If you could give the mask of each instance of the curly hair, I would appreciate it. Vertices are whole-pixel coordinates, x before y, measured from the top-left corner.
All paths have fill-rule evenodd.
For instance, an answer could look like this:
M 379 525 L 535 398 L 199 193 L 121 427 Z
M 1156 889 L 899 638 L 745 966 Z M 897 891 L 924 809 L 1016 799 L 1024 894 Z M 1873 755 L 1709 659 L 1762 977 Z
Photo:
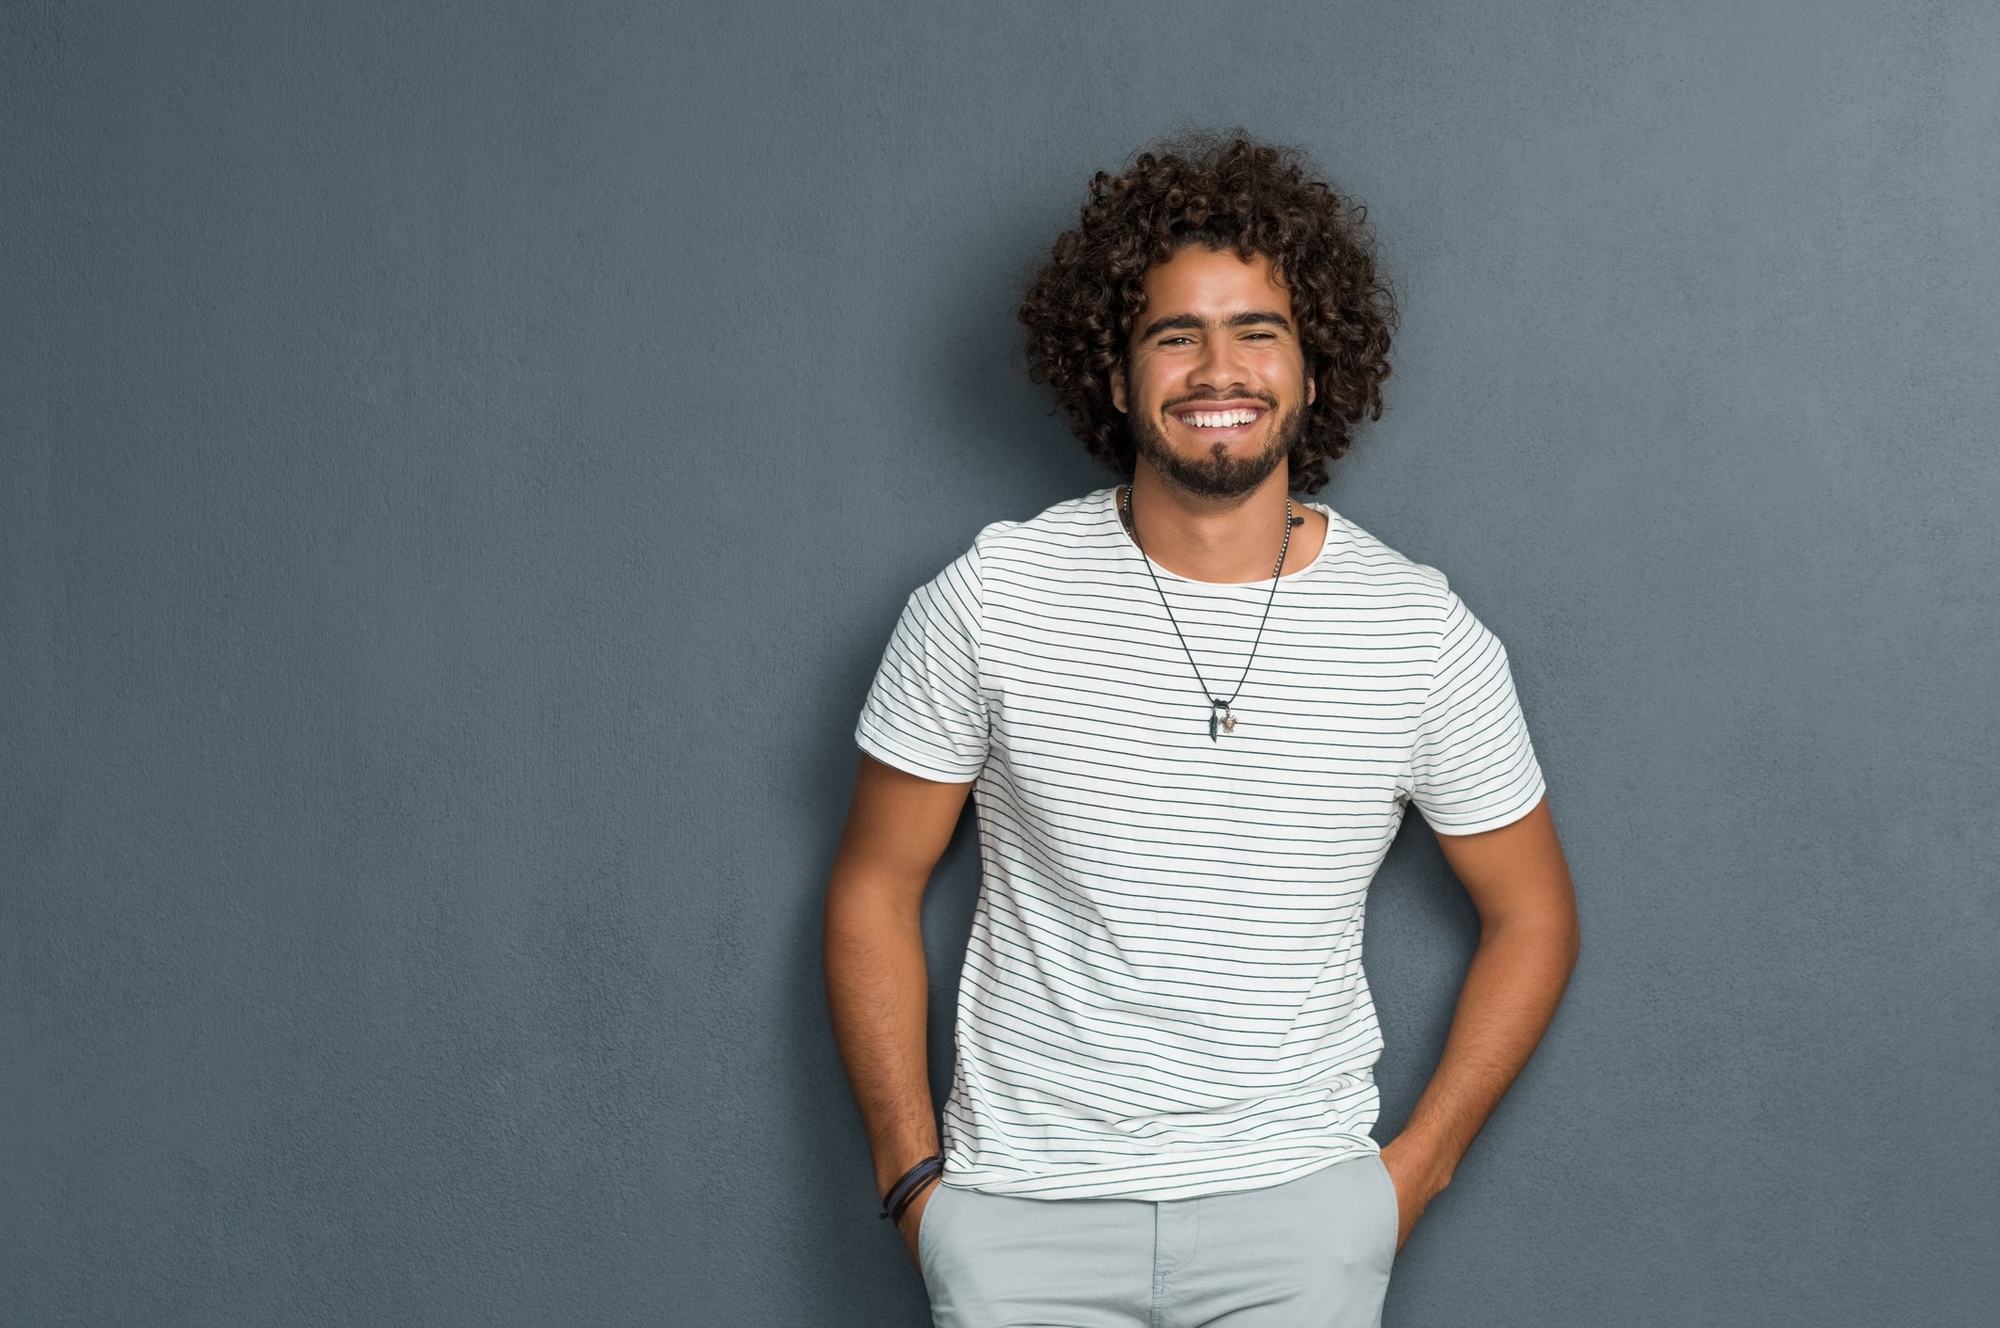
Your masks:
M 1214 252 L 1231 246 L 1245 261 L 1260 253 L 1271 260 L 1276 278 L 1288 288 L 1316 398 L 1303 412 L 1301 435 L 1287 457 L 1292 487 L 1314 494 L 1327 482 L 1326 464 L 1349 451 L 1354 425 L 1382 415 L 1381 385 L 1391 373 L 1387 355 L 1397 320 L 1395 297 L 1379 270 L 1365 208 L 1313 176 L 1310 163 L 1299 149 L 1271 146 L 1238 132 L 1226 137 L 1202 132 L 1156 143 L 1137 153 L 1123 174 L 1095 173 L 1077 228 L 1063 232 L 1034 270 L 1017 315 L 1027 329 L 1027 371 L 1032 382 L 1050 386 L 1074 433 L 1100 461 L 1129 476 L 1136 463 L 1127 419 L 1111 404 L 1109 370 L 1128 366 L 1130 326 L 1143 306 L 1145 273 L 1188 244 L 1199 243 Z

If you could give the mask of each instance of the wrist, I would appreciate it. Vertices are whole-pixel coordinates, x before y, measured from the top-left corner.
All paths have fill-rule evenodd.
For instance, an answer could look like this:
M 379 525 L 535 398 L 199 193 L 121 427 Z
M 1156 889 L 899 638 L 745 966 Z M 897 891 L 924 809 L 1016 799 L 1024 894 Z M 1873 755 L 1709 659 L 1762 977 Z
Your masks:
M 880 1217 L 899 1225 L 903 1214 L 918 1195 L 943 1175 L 944 1160 L 941 1154 L 933 1154 L 920 1160 L 894 1182 L 883 1196 Z
M 1459 1155 L 1457 1151 L 1432 1138 L 1406 1130 L 1389 1143 L 1380 1146 L 1384 1157 L 1393 1157 L 1401 1174 L 1412 1177 L 1432 1194 L 1442 1190 L 1451 1182 Z
M 878 1164 L 875 1170 L 875 1188 L 878 1198 L 886 1198 L 896 1183 L 929 1158 L 941 1156 L 942 1150 L 936 1144 L 926 1149 L 916 1150 L 898 1150 L 886 1164 Z

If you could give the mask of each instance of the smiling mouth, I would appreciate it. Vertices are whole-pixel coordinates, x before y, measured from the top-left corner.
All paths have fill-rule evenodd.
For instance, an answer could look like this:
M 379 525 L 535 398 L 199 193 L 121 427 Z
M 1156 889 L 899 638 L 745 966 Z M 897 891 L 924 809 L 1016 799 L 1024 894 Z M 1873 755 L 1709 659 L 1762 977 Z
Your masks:
M 1266 411 L 1263 407 L 1231 407 L 1220 409 L 1183 409 L 1172 412 L 1173 419 L 1193 431 L 1211 435 L 1229 434 L 1249 427 L 1257 423 Z

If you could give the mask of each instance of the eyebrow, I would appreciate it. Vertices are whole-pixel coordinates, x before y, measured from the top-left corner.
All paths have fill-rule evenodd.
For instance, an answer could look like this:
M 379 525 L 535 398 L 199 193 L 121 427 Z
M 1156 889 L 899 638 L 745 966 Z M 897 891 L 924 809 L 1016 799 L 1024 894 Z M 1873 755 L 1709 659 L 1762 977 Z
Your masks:
M 1208 324 L 1191 312 L 1161 317 L 1148 324 L 1140 335 L 1139 340 L 1147 340 L 1161 332 L 1171 330 L 1201 330 Z M 1280 313 L 1266 310 L 1254 310 L 1238 313 L 1223 321 L 1222 326 L 1229 327 L 1264 324 L 1277 326 L 1289 330 L 1291 326 L 1290 320 Z

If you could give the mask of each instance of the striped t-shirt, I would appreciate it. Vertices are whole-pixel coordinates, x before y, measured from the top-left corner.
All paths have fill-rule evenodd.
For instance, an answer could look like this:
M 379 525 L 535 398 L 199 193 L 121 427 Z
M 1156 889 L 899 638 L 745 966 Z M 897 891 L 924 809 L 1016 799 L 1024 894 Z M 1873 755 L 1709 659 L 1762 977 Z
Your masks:
M 1545 789 L 1502 646 L 1431 567 L 1399 554 L 1326 505 L 1327 538 L 1311 565 L 1281 578 L 1247 677 L 1243 672 L 1272 584 L 1191 581 L 1155 563 L 1158 590 L 1106 487 L 1019 521 L 998 521 L 906 601 L 858 720 L 856 742 L 880 760 L 934 781 L 972 781 L 983 873 L 958 994 L 955 1073 L 940 1127 L 946 1177 L 953 1185 L 1018 1196 L 1170 1199 L 1271 1186 L 1376 1149 L 1374 1064 L 1383 1045 L 1361 959 L 1367 889 L 1412 801 L 1436 831 L 1460 835 L 1505 826 L 1533 809 Z M 1235 698 L 1235 730 L 1210 739 L 1210 707 L 1162 605 L 1161 589 L 1213 695 Z

